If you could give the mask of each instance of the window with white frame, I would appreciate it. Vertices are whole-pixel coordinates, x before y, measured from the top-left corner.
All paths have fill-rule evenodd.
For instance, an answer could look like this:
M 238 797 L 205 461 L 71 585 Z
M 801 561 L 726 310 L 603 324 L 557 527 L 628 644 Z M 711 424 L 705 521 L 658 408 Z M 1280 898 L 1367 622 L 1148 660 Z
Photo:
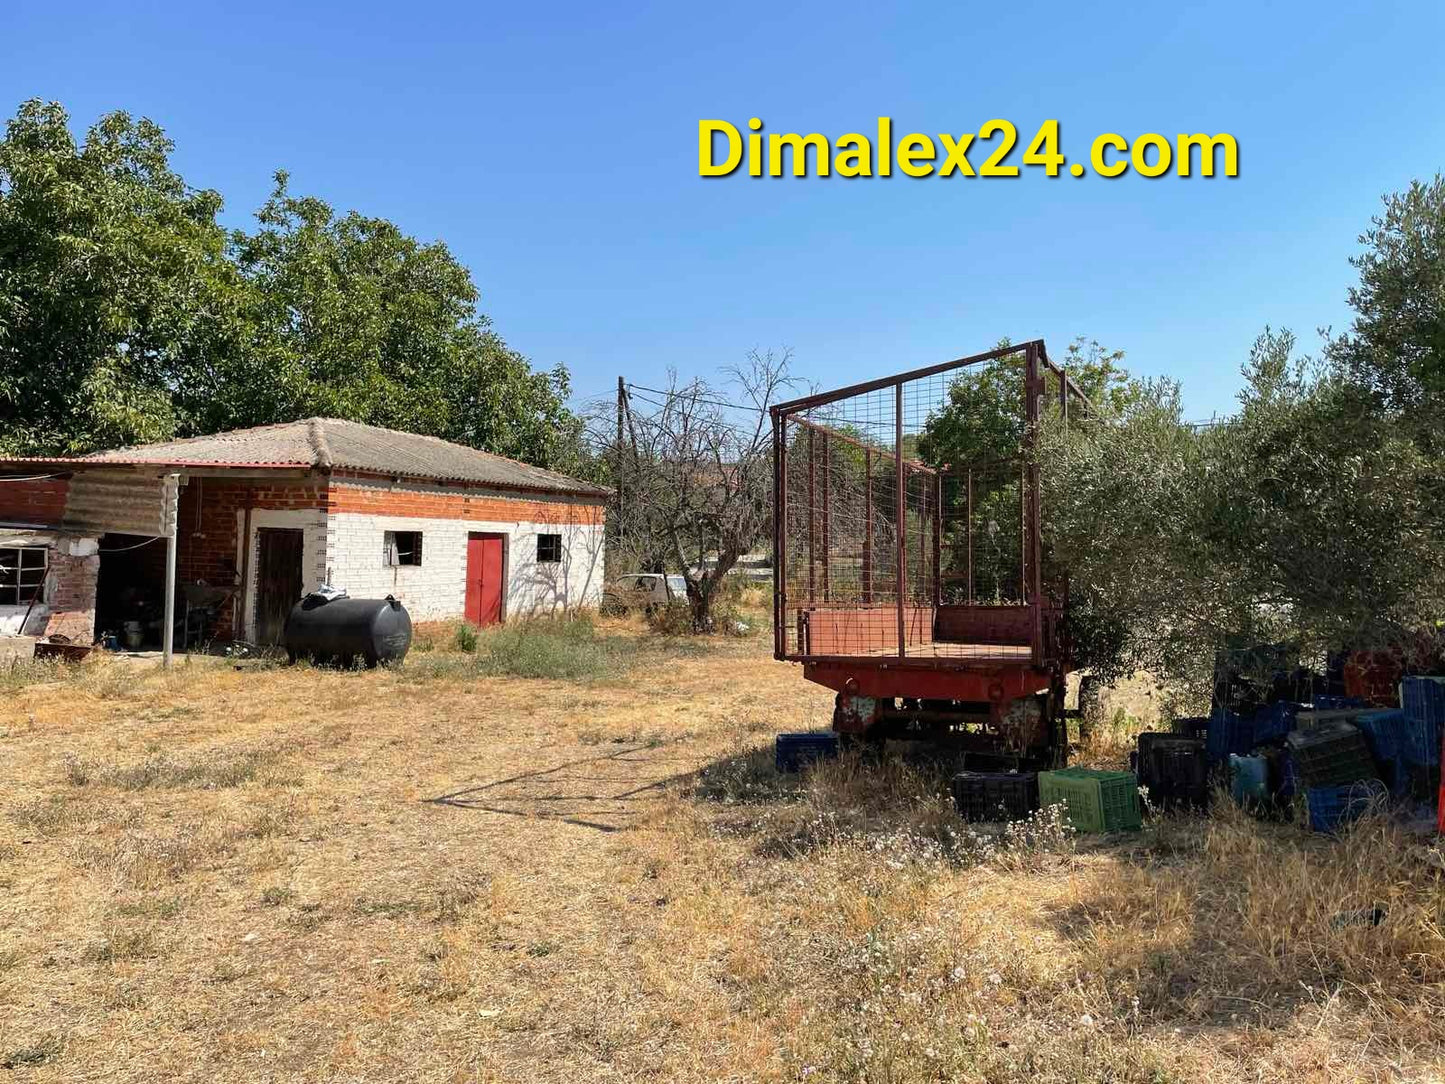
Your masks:
M 9 546 L 0 548 L 0 605 L 27 605 L 31 602 L 40 600 L 48 563 L 48 546 Z
M 422 562 L 422 531 L 385 531 L 384 536 L 384 562 L 387 567 L 402 566 L 419 566 Z
M 562 559 L 562 539 L 560 534 L 554 533 L 543 533 L 537 535 L 537 563 L 559 563 Z

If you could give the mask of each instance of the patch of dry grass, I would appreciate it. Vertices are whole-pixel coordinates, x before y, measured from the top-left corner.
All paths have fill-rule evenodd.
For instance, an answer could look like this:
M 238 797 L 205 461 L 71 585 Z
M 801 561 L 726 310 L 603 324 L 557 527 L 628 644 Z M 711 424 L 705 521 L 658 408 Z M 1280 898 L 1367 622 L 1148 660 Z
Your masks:
M 598 635 L 641 640 L 624 681 L 488 674 L 443 631 L 411 661 L 442 660 L 426 681 L 395 671 L 345 672 L 246 665 L 105 676 L 102 666 L 9 688 L 0 706 L 0 743 L 11 785 L 0 799 L 0 1062 L 28 1080 L 649 1080 L 1086 1081 L 1429 1079 L 1445 1054 L 1445 922 L 1441 851 L 1374 820 L 1334 842 L 1225 810 L 1207 820 L 1163 820 L 1137 834 L 1103 840 L 1074 836 L 1047 815 L 1015 829 L 960 824 L 946 800 L 947 765 L 890 756 L 878 765 L 847 758 L 786 778 L 772 770 L 772 733 L 826 725 L 830 700 L 756 639 L 701 641 L 679 657 L 634 620 L 602 623 Z M 1088 753 L 1112 763 L 1124 739 Z

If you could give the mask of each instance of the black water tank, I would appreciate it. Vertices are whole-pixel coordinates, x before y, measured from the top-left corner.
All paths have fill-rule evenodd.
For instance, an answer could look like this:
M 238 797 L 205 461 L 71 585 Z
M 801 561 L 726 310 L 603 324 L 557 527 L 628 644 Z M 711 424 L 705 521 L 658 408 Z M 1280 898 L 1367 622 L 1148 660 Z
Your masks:
M 347 666 L 360 659 L 368 666 L 401 661 L 408 651 L 412 638 L 412 628 L 408 613 L 399 601 L 389 595 L 386 599 L 327 598 L 313 593 L 294 606 L 284 626 L 283 644 L 292 662 L 301 657 L 308 657 L 319 663 L 335 662 Z

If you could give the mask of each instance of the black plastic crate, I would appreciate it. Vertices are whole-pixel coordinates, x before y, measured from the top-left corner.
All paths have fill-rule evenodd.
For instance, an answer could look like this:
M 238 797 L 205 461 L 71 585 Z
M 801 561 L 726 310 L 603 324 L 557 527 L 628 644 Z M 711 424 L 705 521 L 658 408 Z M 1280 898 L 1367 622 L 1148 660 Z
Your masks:
M 1139 747 L 1136 758 L 1138 782 L 1147 790 L 1150 804 L 1162 809 L 1203 809 L 1209 802 L 1208 765 L 1204 740 L 1188 738 L 1175 734 L 1144 733 L 1139 735 Z
M 821 760 L 836 757 L 838 750 L 837 734 L 820 730 L 819 732 L 786 733 L 778 735 L 775 742 L 775 765 L 778 772 L 798 772 L 806 765 Z
M 1312 729 L 1292 732 L 1286 739 L 1299 780 L 1308 788 L 1350 784 L 1365 779 L 1376 778 L 1377 770 L 1364 736 L 1357 727 L 1346 721 L 1322 722 Z
M 1024 819 L 1040 807 L 1037 773 L 999 773 L 966 771 L 954 776 L 951 786 L 955 806 L 961 818 L 968 821 L 1008 821 Z

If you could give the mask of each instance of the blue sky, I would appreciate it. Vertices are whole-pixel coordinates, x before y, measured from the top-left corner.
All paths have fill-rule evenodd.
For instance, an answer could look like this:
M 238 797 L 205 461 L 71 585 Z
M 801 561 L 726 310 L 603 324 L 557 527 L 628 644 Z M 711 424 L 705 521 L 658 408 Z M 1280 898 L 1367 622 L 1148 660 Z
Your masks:
M 1191 417 L 1230 411 L 1249 344 L 1265 324 L 1292 327 L 1311 346 L 1320 325 L 1346 326 L 1349 258 L 1381 195 L 1445 168 L 1445 5 L 1437 3 L 962 4 L 658 5 L 351 2 L 343 4 L 13 4 L 0 19 L 0 102 L 7 116 L 30 95 L 62 101 L 79 129 L 114 107 L 156 119 L 176 141 L 175 164 L 192 184 L 220 189 L 230 224 L 244 224 L 267 195 L 275 168 L 290 170 L 293 190 L 394 220 L 419 237 L 444 239 L 472 270 L 497 329 L 539 366 L 568 365 L 578 394 L 607 393 L 619 374 L 654 385 L 669 368 L 710 377 L 753 347 L 791 346 L 801 376 L 826 388 L 990 347 L 999 337 L 1046 337 L 1056 353 L 1078 333 L 1124 349 L 1135 372 L 1180 378 Z M 994 116 L 1012 120 L 1025 138 L 1045 119 L 1058 118 L 1070 162 L 1101 132 L 1230 131 L 1241 145 L 1238 179 L 1049 178 L 1029 167 L 1018 180 L 699 179 L 697 121 L 759 116 L 769 131 L 869 132 L 880 114 L 894 118 L 895 133 L 975 130 Z

